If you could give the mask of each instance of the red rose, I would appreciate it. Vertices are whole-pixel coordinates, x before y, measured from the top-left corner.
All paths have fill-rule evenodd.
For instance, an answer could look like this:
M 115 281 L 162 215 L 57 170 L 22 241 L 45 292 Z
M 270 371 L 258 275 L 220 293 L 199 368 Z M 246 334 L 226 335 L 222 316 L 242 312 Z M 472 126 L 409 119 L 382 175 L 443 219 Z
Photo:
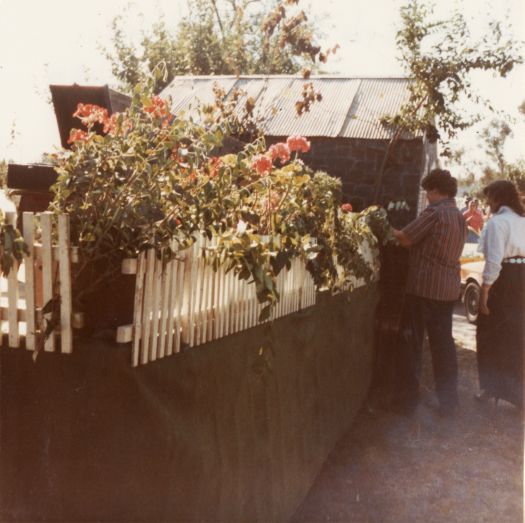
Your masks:
M 352 212 L 353 210 L 352 205 L 349 203 L 345 203 L 341 205 L 341 210 L 344 212 Z

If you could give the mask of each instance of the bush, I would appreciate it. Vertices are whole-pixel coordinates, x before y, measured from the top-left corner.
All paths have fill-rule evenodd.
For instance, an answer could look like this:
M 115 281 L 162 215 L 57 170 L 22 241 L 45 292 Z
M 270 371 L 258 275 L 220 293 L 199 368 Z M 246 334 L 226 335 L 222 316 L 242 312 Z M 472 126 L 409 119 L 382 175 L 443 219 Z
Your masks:
M 271 306 L 278 298 L 274 283 L 277 274 L 297 256 L 303 257 L 318 286 L 333 288 L 342 279 L 336 268 L 337 262 L 345 267 L 343 279 L 348 283 L 355 278 L 372 278 L 374 269 L 359 248 L 366 239 L 372 248 L 378 243 L 369 228 L 375 224 L 382 242 L 389 230 L 376 224 L 385 223 L 385 213 L 376 209 L 358 215 L 341 210 L 341 182 L 323 173 L 314 173 L 299 160 L 300 153 L 308 151 L 309 143 L 304 137 L 289 137 L 287 142 L 271 146 L 267 151 L 263 138 L 248 144 L 239 153 L 214 156 L 213 151 L 223 143 L 224 131 L 220 124 L 207 127 L 171 114 L 168 102 L 137 87 L 129 110 L 110 118 L 105 110 L 97 106 L 80 104 L 75 114 L 85 128 L 71 130 L 72 150 L 55 154 L 54 160 L 59 176 L 53 188 L 52 210 L 70 214 L 72 242 L 78 245 L 83 259 L 78 276 L 88 287 L 75 290 L 78 298 L 117 275 L 121 260 L 153 246 L 166 261 L 194 242 L 197 232 L 216 237 L 216 247 L 206 254 L 213 266 L 224 263 L 241 278 L 256 282 L 258 300 Z

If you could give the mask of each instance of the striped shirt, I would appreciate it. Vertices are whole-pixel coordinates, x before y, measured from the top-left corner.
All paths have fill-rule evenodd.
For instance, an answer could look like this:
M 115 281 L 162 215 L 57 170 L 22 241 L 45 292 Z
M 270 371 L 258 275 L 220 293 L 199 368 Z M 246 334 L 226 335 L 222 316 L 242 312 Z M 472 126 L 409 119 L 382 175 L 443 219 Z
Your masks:
M 459 261 L 466 238 L 467 229 L 464 217 L 457 207 L 454 198 L 446 198 L 430 204 L 418 217 L 404 228 L 403 232 L 412 243 L 410 248 L 408 277 L 406 293 L 441 301 L 454 301 L 460 296 L 460 265 Z

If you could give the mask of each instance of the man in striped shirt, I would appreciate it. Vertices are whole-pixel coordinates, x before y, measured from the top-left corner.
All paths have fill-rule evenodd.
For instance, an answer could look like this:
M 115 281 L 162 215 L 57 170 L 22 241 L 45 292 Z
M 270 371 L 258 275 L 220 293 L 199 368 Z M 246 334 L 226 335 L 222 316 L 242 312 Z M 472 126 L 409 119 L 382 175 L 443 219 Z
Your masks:
M 425 328 L 428 334 L 434 372 L 434 380 L 439 401 L 438 414 L 449 415 L 454 413 L 458 405 L 457 384 L 457 362 L 456 349 L 452 333 L 452 319 L 454 303 L 460 295 L 460 258 L 466 238 L 467 228 L 463 215 L 456 206 L 457 180 L 446 170 L 434 169 L 422 181 L 422 187 L 426 192 L 429 205 L 417 218 L 401 230 L 393 230 L 401 245 L 409 248 L 409 267 L 406 292 L 403 326 L 405 345 L 405 372 L 407 390 L 413 407 L 417 404 L 419 392 L 419 378 L 421 357 Z

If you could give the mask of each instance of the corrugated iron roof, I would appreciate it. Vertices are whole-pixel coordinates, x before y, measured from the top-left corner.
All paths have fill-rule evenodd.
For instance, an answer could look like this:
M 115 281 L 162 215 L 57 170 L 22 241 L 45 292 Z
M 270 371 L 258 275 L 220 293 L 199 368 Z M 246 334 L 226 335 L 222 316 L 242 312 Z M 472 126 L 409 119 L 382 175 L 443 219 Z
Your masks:
M 409 80 L 405 78 L 365 78 L 330 76 L 312 76 L 308 82 L 312 82 L 315 90 L 320 92 L 323 99 L 311 106 L 310 111 L 298 117 L 295 106 L 296 102 L 300 100 L 305 80 L 297 76 L 274 75 L 270 76 L 178 76 L 160 95 L 172 98 L 174 113 L 184 111 L 196 116 L 195 109 L 199 102 L 206 104 L 214 102 L 213 85 L 218 84 L 229 97 L 235 88 L 245 93 L 239 99 L 238 106 L 240 111 L 247 97 L 252 97 L 256 102 L 254 114 L 264 118 L 265 122 L 264 128 L 266 136 L 286 136 L 292 134 L 299 134 L 309 137 L 337 137 L 386 140 L 392 136 L 393 131 L 380 123 L 381 116 L 395 115 L 408 99 L 409 93 L 407 88 Z

